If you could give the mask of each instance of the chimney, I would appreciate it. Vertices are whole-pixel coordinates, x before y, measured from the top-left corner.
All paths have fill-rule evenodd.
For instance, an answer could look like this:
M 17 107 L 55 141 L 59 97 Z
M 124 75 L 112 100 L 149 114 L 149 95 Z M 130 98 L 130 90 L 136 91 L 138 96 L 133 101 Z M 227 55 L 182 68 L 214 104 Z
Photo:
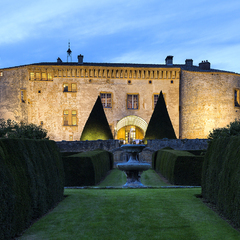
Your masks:
M 59 58 L 58 56 L 57 63 L 62 63 L 62 61 L 60 57 Z
M 80 54 L 79 56 L 78 54 L 78 64 L 83 64 L 83 58 L 84 56 Z
M 191 59 L 186 59 L 185 61 L 185 65 L 188 66 L 193 66 L 193 60 Z
M 165 60 L 166 65 L 173 65 L 173 56 L 167 56 Z
M 203 62 L 199 63 L 199 68 L 203 70 L 210 70 L 210 61 L 209 63 L 207 59 L 206 61 L 201 61 Z

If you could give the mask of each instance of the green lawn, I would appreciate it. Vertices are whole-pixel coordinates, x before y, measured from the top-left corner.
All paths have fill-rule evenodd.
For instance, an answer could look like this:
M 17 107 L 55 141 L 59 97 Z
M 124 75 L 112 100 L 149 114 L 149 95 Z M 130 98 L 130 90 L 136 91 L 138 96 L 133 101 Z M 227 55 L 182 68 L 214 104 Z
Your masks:
M 240 239 L 240 233 L 234 229 L 223 220 L 214 212 L 204 205 L 201 200 L 194 195 L 201 193 L 201 188 L 166 189 L 164 188 L 160 189 L 66 189 L 64 193 L 68 196 L 50 213 L 35 223 L 32 227 L 28 229 L 20 239 L 52 240 L 63 239 L 107 239 L 111 240 L 116 239 L 145 239 L 157 239 L 176 240 L 180 239 L 187 240 L 193 239 L 194 240 L 201 239 L 210 240 L 214 239 L 219 240 L 223 240 Z
M 108 186 L 119 187 L 123 186 L 126 182 L 126 177 L 125 173 L 117 169 L 113 169 L 109 175 L 97 186 L 100 187 L 106 187 Z M 171 185 L 163 181 L 160 177 L 155 171 L 155 170 L 150 169 L 148 170 L 143 172 L 141 176 L 141 182 L 146 186 L 158 187 L 163 186 L 167 186 Z

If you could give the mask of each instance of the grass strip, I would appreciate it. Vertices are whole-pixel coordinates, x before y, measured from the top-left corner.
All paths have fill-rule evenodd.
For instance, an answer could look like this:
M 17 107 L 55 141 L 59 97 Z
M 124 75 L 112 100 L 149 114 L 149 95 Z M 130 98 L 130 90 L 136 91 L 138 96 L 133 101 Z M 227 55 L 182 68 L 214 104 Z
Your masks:
M 120 169 L 113 169 L 110 173 L 98 186 L 99 187 L 106 187 L 110 186 L 117 187 L 122 187 L 126 182 L 126 176 L 124 172 L 119 170 Z M 141 176 L 141 182 L 146 186 L 159 187 L 163 186 L 167 186 L 172 185 L 163 181 L 159 175 L 157 174 L 155 170 L 150 169 L 148 170 L 143 172 Z
M 24 234 L 20 239 L 22 240 L 35 239 L 53 240 L 68 239 L 102 239 L 106 240 L 119 239 L 129 239 L 134 240 L 148 239 L 177 240 L 182 239 L 207 240 L 211 239 L 224 240 L 235 240 L 240 239 L 240 233 L 233 228 L 213 211 L 204 205 L 204 203 L 194 195 L 202 193 L 200 188 L 186 189 L 65 189 L 66 198 L 51 212 L 37 222 L 29 229 Z

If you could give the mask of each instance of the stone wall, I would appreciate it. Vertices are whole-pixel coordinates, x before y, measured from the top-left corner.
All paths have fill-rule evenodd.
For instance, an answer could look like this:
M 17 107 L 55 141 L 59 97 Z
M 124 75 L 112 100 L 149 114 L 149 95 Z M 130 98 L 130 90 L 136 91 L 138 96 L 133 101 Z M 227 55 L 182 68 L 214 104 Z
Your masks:
M 181 73 L 180 98 L 180 138 L 184 139 L 185 138 L 191 139 L 200 138 L 206 138 L 212 129 L 217 128 L 224 127 L 236 119 L 240 117 L 240 106 L 236 107 L 234 103 L 234 90 L 240 88 L 240 75 L 238 74 L 222 72 L 192 72 L 183 70 Z
M 114 155 L 114 163 L 123 162 L 128 160 L 128 156 L 121 148 L 118 140 L 98 140 L 96 141 L 66 141 L 56 142 L 61 152 L 82 152 L 89 151 L 100 148 L 112 152 Z M 139 154 L 139 161 L 146 161 L 151 163 L 152 157 L 153 152 L 165 147 L 170 147 L 177 150 L 202 150 L 207 149 L 208 144 L 208 140 L 206 139 L 165 139 L 161 140 L 149 140 L 147 145 L 143 152 Z
M 108 151 L 111 151 L 115 149 L 120 147 L 119 141 L 117 140 L 98 140 L 96 141 L 66 141 L 56 142 L 56 143 L 59 148 L 60 152 L 82 152 L 89 151 L 100 148 Z

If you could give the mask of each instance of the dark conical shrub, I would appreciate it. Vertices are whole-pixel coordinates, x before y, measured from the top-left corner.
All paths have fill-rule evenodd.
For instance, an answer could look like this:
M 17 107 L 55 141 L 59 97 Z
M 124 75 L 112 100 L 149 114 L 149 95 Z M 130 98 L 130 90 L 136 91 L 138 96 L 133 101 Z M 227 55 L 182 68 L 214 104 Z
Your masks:
M 147 140 L 154 139 L 161 139 L 165 138 L 172 139 L 176 139 L 176 137 L 170 118 L 168 113 L 163 95 L 161 90 L 158 100 L 151 118 L 148 125 L 145 136 L 145 145 L 147 142 Z
M 108 123 L 102 104 L 100 97 L 98 95 L 98 97 L 93 108 L 85 125 L 81 136 L 80 141 L 91 140 L 97 140 L 99 139 L 104 140 L 113 139 L 113 136 Z

